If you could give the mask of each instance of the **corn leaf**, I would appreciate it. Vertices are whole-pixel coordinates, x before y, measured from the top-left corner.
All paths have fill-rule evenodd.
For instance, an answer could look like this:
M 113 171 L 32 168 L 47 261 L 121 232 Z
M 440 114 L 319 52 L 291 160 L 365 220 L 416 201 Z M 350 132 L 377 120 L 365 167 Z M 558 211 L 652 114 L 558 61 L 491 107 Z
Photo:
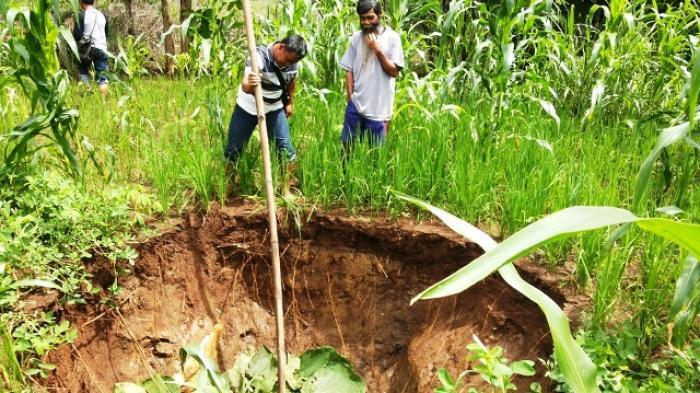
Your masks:
M 571 334 L 568 318 L 555 302 L 544 293 L 521 278 L 514 266 L 508 262 L 498 267 L 498 272 L 508 284 L 538 305 L 545 315 L 554 341 L 554 353 L 566 380 L 576 393 L 587 393 L 598 392 L 596 380 L 596 367 L 584 351 L 576 342 Z M 502 247 L 509 240 L 514 238 L 517 234 L 506 240 L 500 245 L 483 231 L 443 210 L 416 199 L 400 194 L 396 194 L 400 198 L 416 204 L 430 211 L 443 221 L 451 229 L 479 245 L 486 253 L 482 257 L 492 252 L 507 249 L 515 246 Z M 453 275 L 436 284 L 412 299 L 411 304 L 418 300 L 447 296 L 441 291 L 445 290 L 451 294 L 460 292 L 468 287 L 457 289 L 463 280 L 470 282 L 470 286 L 491 274 L 493 270 L 480 277 L 473 273 L 461 275 L 445 287 L 439 286 L 472 266 L 476 266 L 472 270 L 479 272 L 479 265 L 489 264 L 479 262 L 480 257 Z M 626 210 L 610 208 L 610 212 L 613 216 L 624 217 Z M 544 223 L 547 224 L 537 228 L 538 232 L 551 228 L 556 229 L 555 223 Z M 525 245 L 527 237 L 522 238 L 519 243 L 509 242 L 518 245 Z M 505 257 L 507 262 L 522 254 L 516 252 L 513 257 Z M 590 225 L 600 225 L 597 221 Z M 577 226 L 572 223 L 571 228 Z M 471 281 L 472 277 L 478 279 Z
M 690 122 L 686 122 L 675 126 L 664 129 L 660 135 L 654 148 L 641 165 L 637 178 L 632 210 L 637 211 L 647 189 L 652 170 L 652 166 L 660 156 L 663 149 L 685 138 L 688 134 L 690 130 Z
M 630 223 L 635 223 L 641 228 L 654 233 L 680 245 L 694 254 L 700 253 L 700 225 L 696 225 L 658 218 L 639 218 L 627 210 L 611 207 L 592 207 L 582 206 L 569 208 L 549 215 L 526 227 L 499 244 L 481 230 L 443 210 L 406 195 L 397 194 L 398 197 L 429 210 L 453 230 L 481 246 L 485 253 L 460 270 L 426 289 L 411 300 L 411 305 L 417 301 L 454 295 L 467 289 L 488 276 L 497 270 L 508 284 L 536 303 L 545 314 L 552 334 L 555 346 L 555 355 L 561 366 L 564 376 L 575 392 L 597 392 L 595 366 L 573 339 L 566 316 L 552 299 L 522 279 L 510 262 L 536 248 L 552 241 L 569 237 L 579 233 L 609 226 Z
M 688 107 L 689 129 L 692 130 L 694 126 L 696 106 L 700 92 L 700 48 L 697 48 L 691 61 L 692 65 L 691 76 L 690 75 L 688 98 Z
M 683 271 L 676 283 L 676 287 L 674 296 L 669 315 L 671 321 L 672 331 L 672 340 L 675 345 L 680 346 L 685 340 L 689 330 L 696 318 L 700 304 L 700 265 L 695 257 L 690 256 L 685 259 Z

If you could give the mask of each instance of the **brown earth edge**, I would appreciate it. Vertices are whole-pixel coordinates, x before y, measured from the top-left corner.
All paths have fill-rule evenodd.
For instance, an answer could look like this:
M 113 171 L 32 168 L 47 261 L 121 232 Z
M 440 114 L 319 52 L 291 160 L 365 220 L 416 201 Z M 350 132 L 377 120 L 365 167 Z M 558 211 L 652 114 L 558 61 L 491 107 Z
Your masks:
M 331 345 L 348 358 L 367 384 L 370 392 L 431 392 L 438 385 L 437 370 L 444 366 L 454 375 L 469 367 L 465 346 L 475 334 L 487 345 L 504 347 L 507 358 L 536 360 L 537 376 L 530 378 L 515 378 L 520 391 L 525 391 L 530 382 L 539 381 L 547 392 L 550 384 L 538 359 L 547 359 L 553 350 L 545 318 L 536 305 L 517 293 L 495 274 L 458 296 L 409 304 L 410 298 L 482 254 L 481 249 L 438 223 L 384 217 L 358 218 L 341 211 L 316 212 L 298 228 L 289 220 L 279 229 L 288 351 L 298 354 L 314 346 Z M 276 342 L 266 217 L 264 209 L 250 201 L 239 200 L 228 206 L 214 205 L 207 214 L 188 213 L 163 234 L 136 247 L 140 254 L 132 273 L 118 279 L 122 290 L 115 300 L 118 307 L 109 308 L 97 303 L 67 307 L 60 314 L 80 330 L 76 343 L 53 352 L 49 360 L 58 365 L 45 386 L 53 392 L 112 392 L 115 382 L 143 380 L 152 372 L 171 375 L 179 370 L 178 348 L 202 339 L 218 321 L 225 329 L 219 344 L 219 367 L 231 367 L 237 353 L 264 345 L 274 349 Z M 549 295 L 574 319 L 586 306 L 588 300 L 579 294 L 564 273 L 551 271 L 525 258 L 516 264 L 523 277 Z M 105 288 L 113 283 L 115 269 L 107 260 L 97 259 L 89 266 L 96 280 Z M 475 376 L 468 382 L 477 388 L 485 386 Z

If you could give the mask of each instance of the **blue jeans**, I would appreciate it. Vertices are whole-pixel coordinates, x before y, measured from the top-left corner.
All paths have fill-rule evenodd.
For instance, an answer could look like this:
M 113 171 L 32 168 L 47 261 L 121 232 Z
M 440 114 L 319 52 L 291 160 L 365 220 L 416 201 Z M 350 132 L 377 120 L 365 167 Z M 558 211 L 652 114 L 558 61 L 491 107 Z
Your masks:
M 368 119 L 359 113 L 352 100 L 347 103 L 347 105 L 341 138 L 344 144 L 347 144 L 354 141 L 359 134 L 360 140 L 364 139 L 365 135 L 369 133 L 370 143 L 374 143 L 383 144 L 386 136 L 388 122 Z
M 258 124 L 258 117 L 250 114 L 237 105 L 236 105 L 232 115 L 229 127 L 227 145 L 224 151 L 224 157 L 230 162 L 236 162 L 240 155 L 244 150 L 246 144 L 250 138 L 254 129 Z M 274 140 L 279 159 L 285 158 L 290 161 L 294 160 L 296 155 L 291 140 L 289 125 L 284 110 L 280 109 L 266 114 L 266 122 L 269 140 Z
M 93 47 L 90 52 L 91 62 L 87 64 L 79 63 L 78 68 L 81 81 L 86 84 L 90 83 L 88 71 L 88 68 L 91 64 L 94 65 L 95 73 L 95 78 L 98 84 L 102 85 L 108 83 L 107 73 L 108 65 L 108 57 L 106 53 L 100 49 Z

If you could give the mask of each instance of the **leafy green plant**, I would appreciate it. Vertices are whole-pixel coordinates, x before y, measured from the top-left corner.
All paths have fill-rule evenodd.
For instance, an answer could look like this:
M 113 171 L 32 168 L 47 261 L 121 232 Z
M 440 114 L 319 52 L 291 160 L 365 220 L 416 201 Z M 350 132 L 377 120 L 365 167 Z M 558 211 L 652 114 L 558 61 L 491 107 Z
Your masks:
M 553 240 L 566 238 L 578 233 L 613 225 L 628 223 L 634 223 L 641 228 L 661 236 L 682 246 L 695 255 L 700 255 L 700 226 L 663 219 L 653 218 L 640 218 L 623 209 L 604 207 L 572 207 L 547 216 L 523 229 L 499 244 L 482 231 L 468 223 L 440 209 L 421 201 L 398 193 L 399 198 L 409 201 L 432 212 L 453 230 L 480 245 L 485 253 L 465 267 L 425 290 L 412 299 L 412 303 L 418 300 L 444 297 L 461 292 L 497 270 L 506 282 L 538 305 L 546 315 L 554 343 L 554 354 L 567 382 L 575 392 L 598 392 L 595 366 L 571 335 L 568 320 L 562 311 L 552 299 L 522 279 L 510 261 L 526 254 L 535 248 Z
M 658 349 L 651 357 L 647 355 L 644 341 L 645 331 L 626 321 L 612 330 L 604 330 L 598 329 L 579 332 L 577 339 L 598 367 L 598 379 L 601 390 L 608 392 L 640 392 L 644 393 L 661 392 L 694 392 L 700 381 L 698 370 L 700 366 L 700 340 L 693 340 L 683 352 L 670 349 Z M 573 391 L 565 381 L 557 365 L 555 361 L 549 363 L 548 376 L 559 383 L 559 391 L 568 392 Z
M 3 156 L 5 163 L 0 172 L 8 172 L 31 161 L 36 151 L 53 145 L 59 148 L 65 160 L 60 161 L 62 167 L 68 172 L 77 177 L 82 176 L 82 168 L 76 152 L 76 136 L 75 132 L 78 115 L 76 110 L 69 107 L 67 97 L 69 79 L 66 71 L 60 70 L 56 51 L 59 35 L 66 41 L 77 56 L 77 48 L 70 32 L 63 26 L 57 27 L 52 20 L 51 11 L 55 9 L 51 0 L 34 0 L 34 8 L 12 8 L 6 11 L 6 24 L 9 34 L 8 46 L 10 55 L 8 69 L 10 75 L 0 80 L 0 88 L 11 81 L 17 84 L 31 101 L 30 117 L 7 133 L 0 134 L 0 142 L 4 144 L 5 151 Z
M 242 27 L 241 8 L 240 1 L 234 0 L 217 0 L 207 3 L 206 7 L 192 11 L 187 19 L 178 27 L 183 38 L 187 37 L 191 40 L 190 51 L 187 57 L 181 58 L 179 67 L 181 71 L 187 69 L 195 71 L 197 76 L 210 75 L 224 76 L 227 82 L 237 75 L 245 58 L 245 52 L 239 49 L 244 46 L 244 36 L 240 34 L 231 35 L 235 30 Z M 182 63 L 188 59 L 190 64 Z
M 96 255 L 102 255 L 113 261 L 120 259 L 133 262 L 137 255 L 128 245 L 132 230 L 144 224 L 145 213 L 158 208 L 156 203 L 140 189 L 128 187 L 109 187 L 100 192 L 87 191 L 79 182 L 61 177 L 55 172 L 38 172 L 0 190 L 0 219 L 5 223 L 0 230 L 0 259 L 4 261 L 8 271 L 23 271 L 25 275 L 33 273 L 38 277 L 49 277 L 60 286 L 66 301 L 82 302 L 82 291 L 92 292 L 93 288 L 81 260 Z
M 180 391 L 178 386 L 186 386 L 201 391 L 224 393 L 272 393 L 277 391 L 277 361 L 273 353 L 264 346 L 253 353 L 243 353 L 239 354 L 233 367 L 224 373 L 219 373 L 213 361 L 198 346 L 183 347 L 180 352 L 181 366 L 191 356 L 203 367 L 192 382 L 178 382 L 169 377 L 158 377 L 163 382 L 159 388 L 152 378 L 140 384 L 128 383 L 120 383 L 115 386 L 115 393 L 167 393 Z M 320 347 L 305 351 L 300 358 L 290 354 L 287 364 L 287 391 L 294 392 L 323 393 L 331 392 L 338 393 L 363 393 L 367 390 L 363 380 L 355 374 L 349 362 L 330 347 Z
M 128 36 L 124 39 L 118 36 L 118 52 L 114 59 L 114 67 L 116 72 L 121 72 L 126 75 L 129 80 L 149 73 L 144 67 L 146 59 L 151 56 L 148 46 L 144 43 L 143 34 L 136 36 Z
M 77 331 L 70 327 L 69 321 L 64 321 L 59 324 L 56 321 L 56 317 L 51 313 L 44 313 L 37 319 L 32 319 L 26 320 L 14 327 L 12 334 L 14 341 L 14 351 L 20 355 L 23 372 L 29 376 L 38 376 L 45 379 L 51 371 L 55 369 L 54 365 L 44 361 L 44 357 L 49 350 L 74 341 L 77 336 Z
M 669 313 L 669 325 L 671 333 L 669 338 L 675 346 L 682 346 L 687 342 L 690 330 L 695 322 L 697 314 L 700 310 L 700 265 L 695 257 L 689 256 L 684 260 L 683 270 L 676 283 L 676 289 Z
M 470 362 L 478 362 L 475 366 L 463 372 L 453 379 L 447 370 L 443 368 L 438 371 L 438 376 L 442 385 L 435 390 L 435 393 L 458 393 L 464 391 L 462 380 L 470 374 L 475 373 L 479 375 L 483 380 L 493 387 L 493 391 L 504 392 L 517 389 L 516 385 L 512 382 L 512 377 L 516 375 L 527 376 L 535 375 L 534 362 L 529 360 L 523 360 L 511 362 L 505 357 L 503 349 L 499 346 L 487 347 L 475 336 L 473 336 L 474 342 L 466 346 L 470 352 L 467 358 Z M 469 388 L 468 393 L 476 393 L 477 389 Z M 534 383 L 531 390 L 536 391 L 539 386 Z
M 144 224 L 143 212 L 153 208 L 152 200 L 140 190 L 128 187 L 109 187 L 99 191 L 86 189 L 84 183 L 58 175 L 55 171 L 41 172 L 37 171 L 15 179 L 0 191 L 0 261 L 0 322 L 10 338 L 4 337 L 4 357 L 10 360 L 3 364 L 6 384 L 15 392 L 22 391 L 26 377 L 46 377 L 55 367 L 45 361 L 48 351 L 75 340 L 76 332 L 67 321 L 58 321 L 54 314 L 38 312 L 29 315 L 23 306 L 26 295 L 35 290 L 48 290 L 65 303 L 82 303 L 99 291 L 93 284 L 83 262 L 94 255 L 103 255 L 115 263 L 119 260 L 133 261 L 136 257 L 135 251 L 127 245 L 132 231 Z M 20 376 L 14 369 L 12 358 L 19 364 Z

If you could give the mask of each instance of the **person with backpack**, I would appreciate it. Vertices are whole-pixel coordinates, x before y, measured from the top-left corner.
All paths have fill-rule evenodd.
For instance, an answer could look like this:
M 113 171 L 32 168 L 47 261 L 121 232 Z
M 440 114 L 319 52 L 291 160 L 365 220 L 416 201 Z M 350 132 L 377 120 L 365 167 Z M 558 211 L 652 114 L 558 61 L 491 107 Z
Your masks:
M 77 44 L 80 57 L 79 72 L 81 82 L 88 85 L 90 82 L 88 71 L 89 66 L 94 66 L 95 76 L 101 95 L 106 98 L 108 91 L 108 80 L 107 76 L 108 62 L 107 49 L 108 19 L 103 13 L 94 7 L 95 0 L 80 0 L 81 11 L 78 22 L 75 27 L 73 34 Z
M 274 140 L 279 159 L 287 162 L 287 176 L 288 180 L 284 186 L 285 192 L 289 192 L 289 186 L 296 186 L 298 182 L 294 176 L 294 162 L 296 155 L 291 139 L 289 124 L 287 119 L 294 114 L 294 96 L 298 71 L 297 63 L 307 55 L 307 44 L 301 36 L 294 34 L 268 46 L 262 45 L 257 47 L 257 59 L 260 75 L 253 74 L 251 58 L 247 60 L 244 76 L 238 91 L 236 104 L 230 121 L 227 144 L 224 151 L 224 157 L 227 162 L 227 174 L 229 178 L 229 190 L 234 182 L 233 170 L 235 165 L 258 122 L 255 94 L 256 86 L 261 85 L 263 94 L 265 116 L 269 139 Z

